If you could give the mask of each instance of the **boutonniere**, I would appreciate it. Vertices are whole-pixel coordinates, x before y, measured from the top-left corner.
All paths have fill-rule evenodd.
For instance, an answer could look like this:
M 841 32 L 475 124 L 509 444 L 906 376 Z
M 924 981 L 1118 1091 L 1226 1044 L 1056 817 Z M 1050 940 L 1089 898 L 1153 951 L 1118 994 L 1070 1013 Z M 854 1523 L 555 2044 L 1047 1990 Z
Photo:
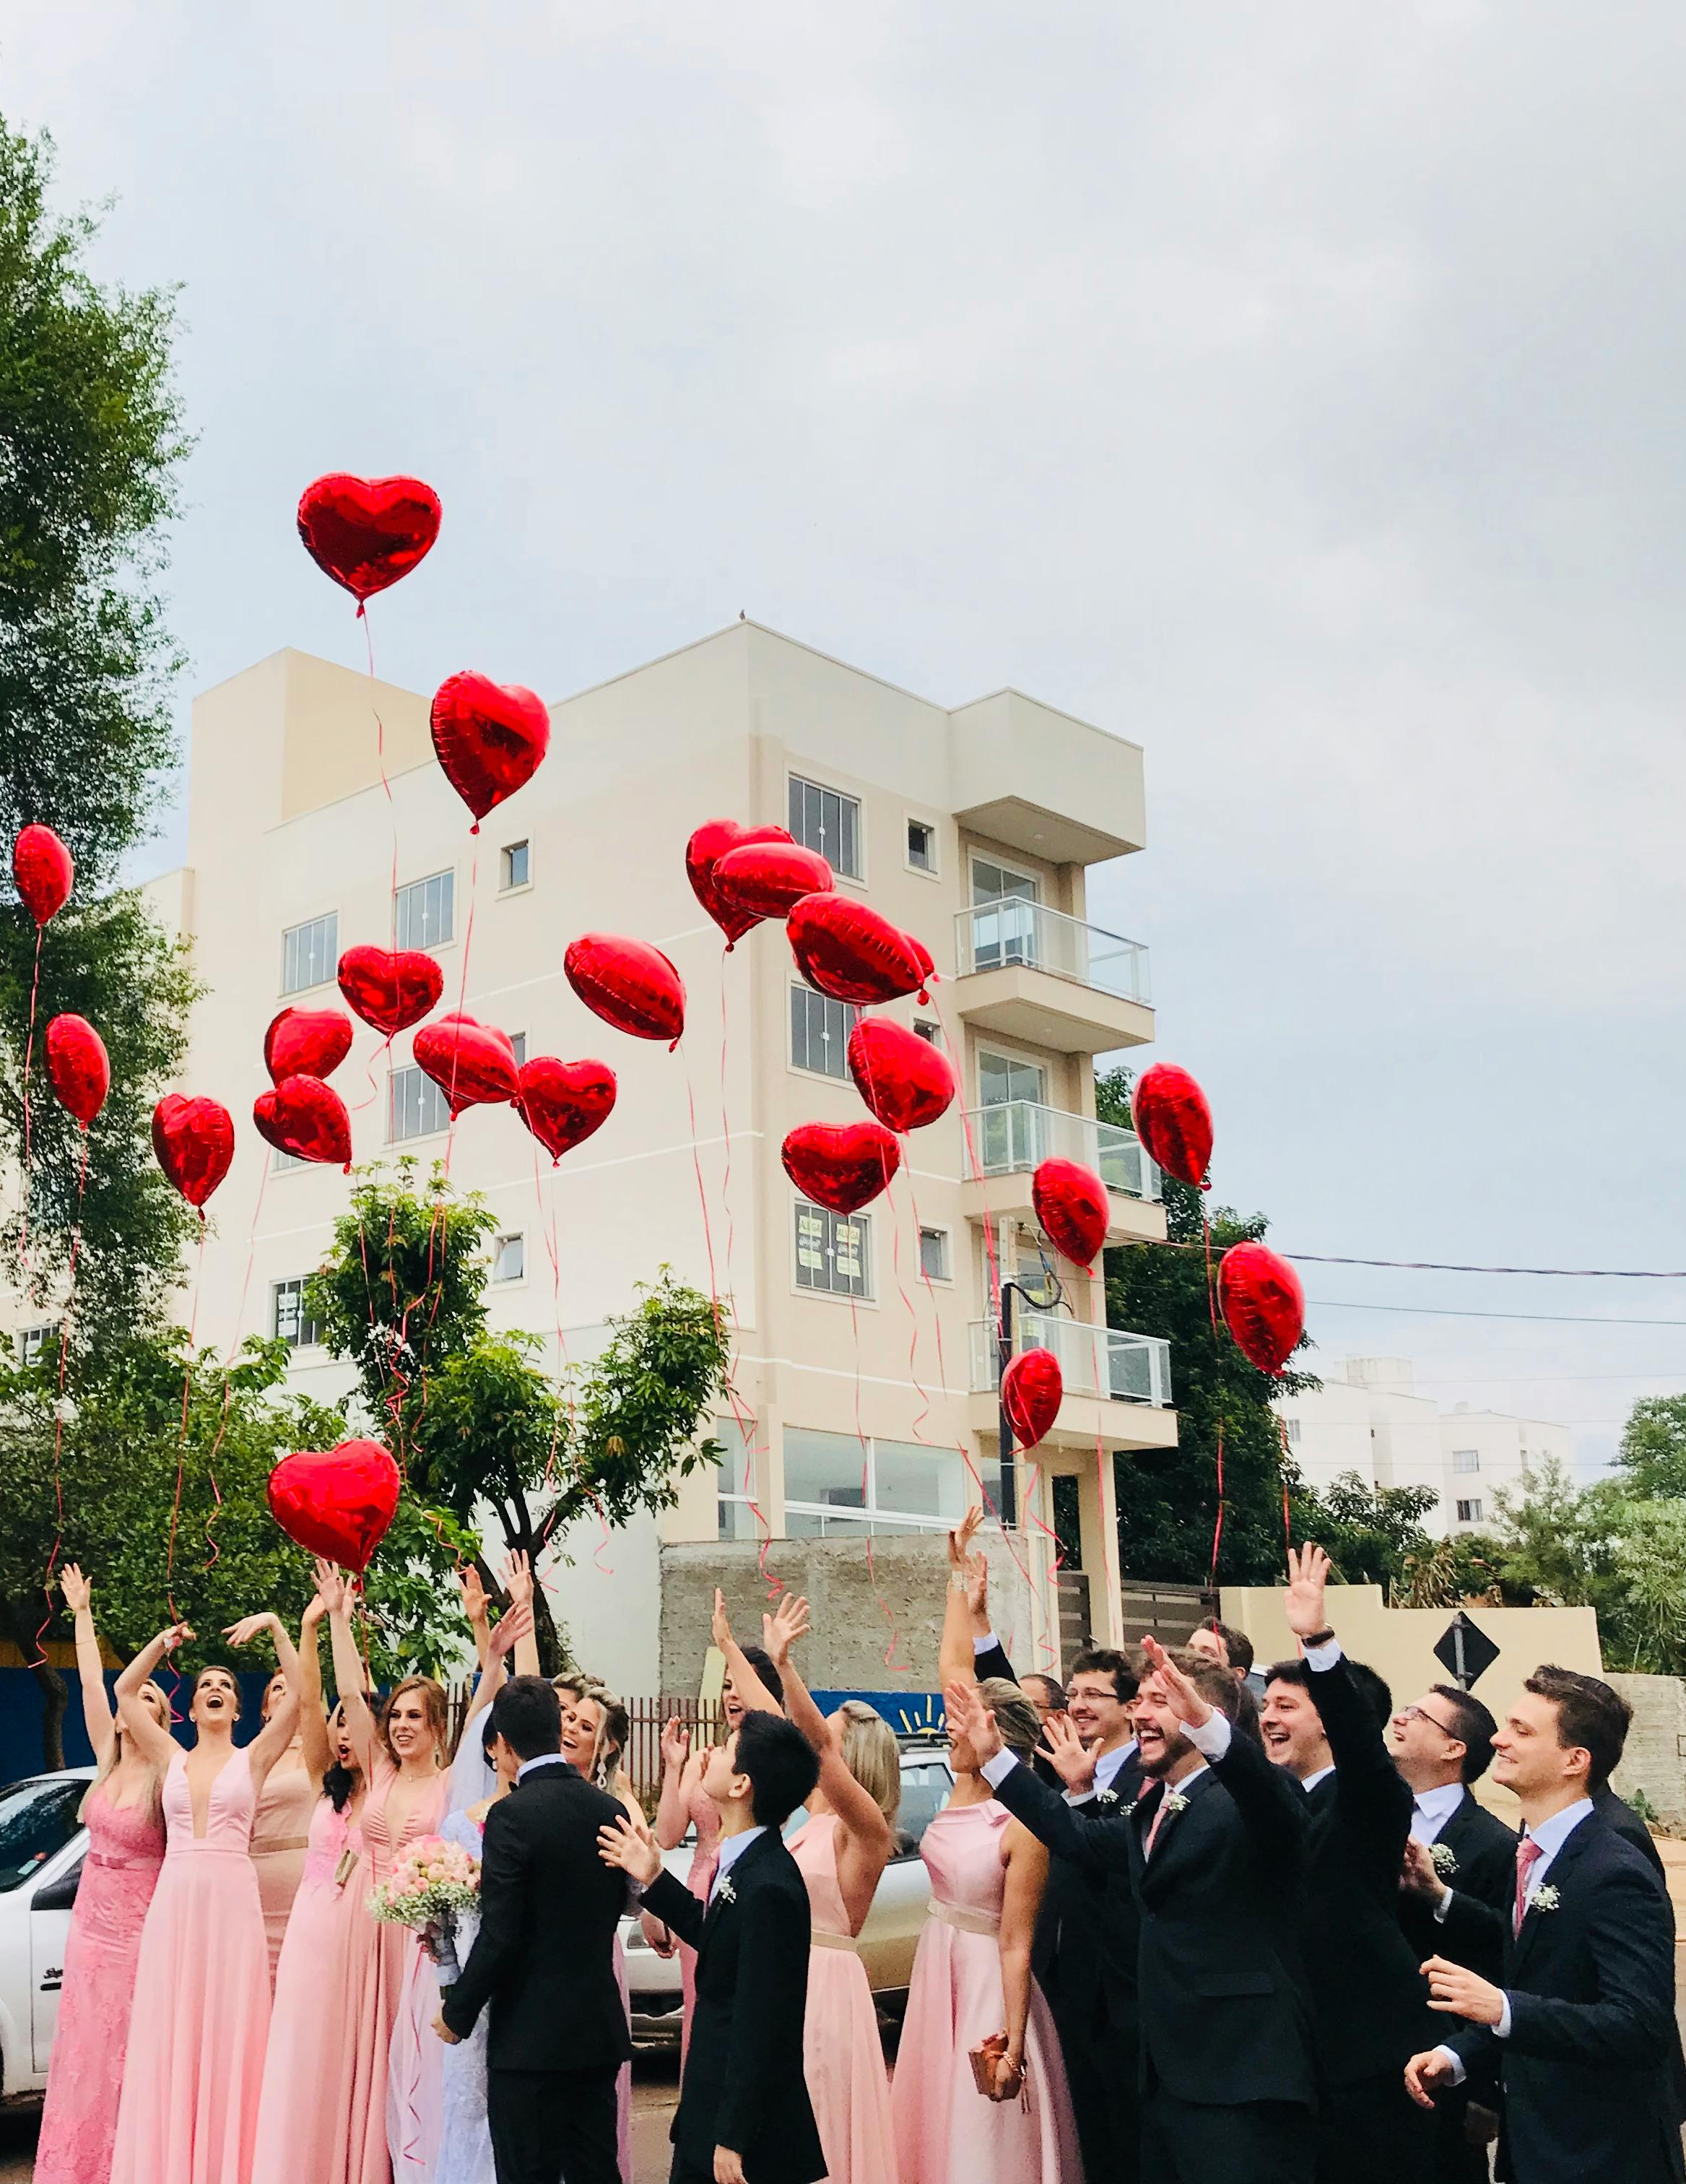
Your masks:
M 1561 1899 L 1558 1889 L 1548 1884 L 1536 1888 L 1528 1897 L 1528 1908 L 1541 1912 L 1551 1912 L 1560 1908 Z
M 1115 1805 L 1119 1802 L 1117 1793 L 1110 1787 L 1103 1787 L 1097 1791 L 1095 1801 L 1099 1805 Z M 1133 1811 L 1133 1805 L 1127 1808 Z
M 1450 1846 L 1438 1841 L 1430 1847 L 1430 1856 L 1434 1870 L 1440 1878 L 1449 1880 L 1459 1871 L 1458 1861 Z
M 728 1875 L 721 1880 L 715 1892 L 717 1900 L 726 1903 L 736 1903 L 735 1891 Z
M 1163 1811 L 1167 1817 L 1175 1815 L 1187 1809 L 1189 1802 L 1187 1797 L 1174 1791 L 1166 1796 L 1163 1805 Z
M 1122 1815 L 1127 1818 L 1134 1814 L 1138 1809 L 1140 1799 L 1132 1799 L 1122 1806 Z

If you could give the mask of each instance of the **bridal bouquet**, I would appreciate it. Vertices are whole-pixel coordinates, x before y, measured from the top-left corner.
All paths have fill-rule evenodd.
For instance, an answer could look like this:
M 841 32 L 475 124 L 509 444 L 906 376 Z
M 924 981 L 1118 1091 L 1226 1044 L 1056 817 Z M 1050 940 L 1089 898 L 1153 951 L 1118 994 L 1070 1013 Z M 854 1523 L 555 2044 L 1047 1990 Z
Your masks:
M 476 1906 L 479 1892 L 480 1862 L 461 1846 L 436 1836 L 420 1839 L 398 1858 L 388 1878 L 373 1889 L 367 1906 L 376 1920 L 404 1925 L 416 1930 L 440 1971 L 442 1984 L 448 1984 L 460 1974 L 454 1946 L 458 1914 Z

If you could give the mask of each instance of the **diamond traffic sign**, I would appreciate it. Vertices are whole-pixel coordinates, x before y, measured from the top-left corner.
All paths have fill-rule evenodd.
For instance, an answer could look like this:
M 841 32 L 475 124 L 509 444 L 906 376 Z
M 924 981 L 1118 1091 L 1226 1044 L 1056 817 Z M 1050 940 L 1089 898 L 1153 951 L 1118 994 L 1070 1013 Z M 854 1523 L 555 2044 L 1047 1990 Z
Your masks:
M 1500 1649 L 1461 1611 L 1457 1613 L 1433 1650 L 1436 1657 L 1461 1688 L 1469 1690 L 1499 1658 Z

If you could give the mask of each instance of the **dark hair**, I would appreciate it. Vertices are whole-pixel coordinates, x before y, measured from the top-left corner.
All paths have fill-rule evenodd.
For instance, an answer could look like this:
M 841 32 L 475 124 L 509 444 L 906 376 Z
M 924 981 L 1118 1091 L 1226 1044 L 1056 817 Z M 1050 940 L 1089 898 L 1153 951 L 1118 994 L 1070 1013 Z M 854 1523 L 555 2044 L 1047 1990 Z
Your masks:
M 1431 1694 L 1444 1698 L 1450 1710 L 1453 1724 L 1450 1733 L 1466 1746 L 1461 1778 L 1466 1785 L 1477 1781 L 1487 1770 L 1492 1759 L 1492 1740 L 1497 1726 L 1494 1717 L 1485 1705 L 1457 1685 L 1439 1684 L 1431 1686 Z
M 233 1707 L 232 1719 L 237 1723 L 243 1716 L 243 1700 L 237 1672 L 225 1663 L 212 1662 L 204 1664 L 195 1675 L 190 1696 L 190 1707 L 198 1696 L 201 1683 L 206 1675 L 214 1671 L 226 1676 L 233 1685 Z
M 769 1696 L 782 1708 L 785 1702 L 782 1682 L 779 1670 L 762 1647 L 748 1644 L 740 1649 Z
M 1167 1649 L 1169 1660 L 1189 1680 L 1201 1696 L 1233 1724 L 1236 1724 L 1241 1711 L 1241 1687 L 1227 1669 L 1205 1654 L 1189 1652 L 1187 1648 Z
M 1348 1659 L 1345 1663 L 1358 1693 L 1376 1718 L 1378 1728 L 1384 1728 L 1394 1713 L 1390 1688 L 1378 1673 L 1366 1664 Z M 1266 1683 L 1282 1682 L 1307 1691 L 1316 1706 L 1316 1674 L 1302 1660 L 1277 1662 L 1266 1671 Z
M 1043 1694 L 1041 1703 L 1055 1711 L 1063 1711 L 1067 1704 L 1065 1686 L 1053 1676 L 1037 1673 L 1030 1673 L 1021 1678 L 1021 1686 L 1035 1703 L 1035 1695 L 1030 1688 L 1034 1685 L 1041 1687 Z
M 1117 1650 L 1090 1645 L 1078 1652 L 1071 1664 L 1070 1674 L 1072 1678 L 1080 1674 L 1101 1674 L 1111 1676 L 1115 1696 L 1120 1703 L 1128 1704 L 1135 1698 L 1139 1686 L 1136 1667 L 1127 1654 Z
M 1238 1695 L 1238 1703 L 1233 1719 L 1233 1727 L 1238 1735 L 1246 1737 L 1259 1749 L 1264 1748 L 1257 1698 L 1248 1685 L 1235 1680 L 1232 1674 L 1231 1679 Z
M 1589 1789 L 1602 1791 L 1622 1758 L 1633 1710 L 1611 1686 L 1602 1680 L 1549 1664 L 1539 1666 L 1525 1682 L 1524 1689 L 1550 1702 L 1557 1707 L 1559 1741 L 1565 1748 L 1584 1747 L 1589 1755 Z
M 756 1825 L 777 1829 L 811 1793 L 818 1779 L 818 1758 L 800 1731 L 787 1719 L 760 1710 L 747 1711 L 737 1729 L 736 1770 L 751 1781 L 751 1810 Z
M 1231 1668 L 1240 1671 L 1244 1674 L 1251 1671 L 1255 1656 L 1252 1641 L 1244 1633 L 1224 1623 L 1215 1621 L 1210 1626 L 1223 1642 Z
M 322 1795 L 327 1797 L 336 1813 L 345 1810 L 357 1786 L 356 1772 L 335 1761 L 325 1770 L 322 1780 Z
M 522 1763 L 560 1751 L 560 1703 L 555 1690 L 543 1677 L 521 1675 L 505 1682 L 493 1698 L 491 1709 L 493 1730 L 504 1739 Z

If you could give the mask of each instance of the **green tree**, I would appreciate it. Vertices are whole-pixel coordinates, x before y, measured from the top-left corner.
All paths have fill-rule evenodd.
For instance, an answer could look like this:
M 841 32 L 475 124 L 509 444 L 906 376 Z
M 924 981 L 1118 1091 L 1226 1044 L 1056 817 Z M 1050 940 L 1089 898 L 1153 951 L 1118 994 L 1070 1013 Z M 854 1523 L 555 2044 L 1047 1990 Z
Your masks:
M 1686 1394 L 1642 1398 L 1634 1402 L 1625 1424 L 1615 1461 L 1626 1491 L 1639 1500 L 1686 1500 Z
M 1323 1546 L 1344 1582 L 1375 1584 L 1390 1601 L 1408 1582 L 1413 1564 L 1420 1564 L 1433 1551 L 1421 1519 L 1439 1498 L 1433 1487 L 1377 1487 L 1351 1471 L 1337 1478 L 1321 1496 L 1308 1488 L 1294 1500 L 1299 1535 Z

